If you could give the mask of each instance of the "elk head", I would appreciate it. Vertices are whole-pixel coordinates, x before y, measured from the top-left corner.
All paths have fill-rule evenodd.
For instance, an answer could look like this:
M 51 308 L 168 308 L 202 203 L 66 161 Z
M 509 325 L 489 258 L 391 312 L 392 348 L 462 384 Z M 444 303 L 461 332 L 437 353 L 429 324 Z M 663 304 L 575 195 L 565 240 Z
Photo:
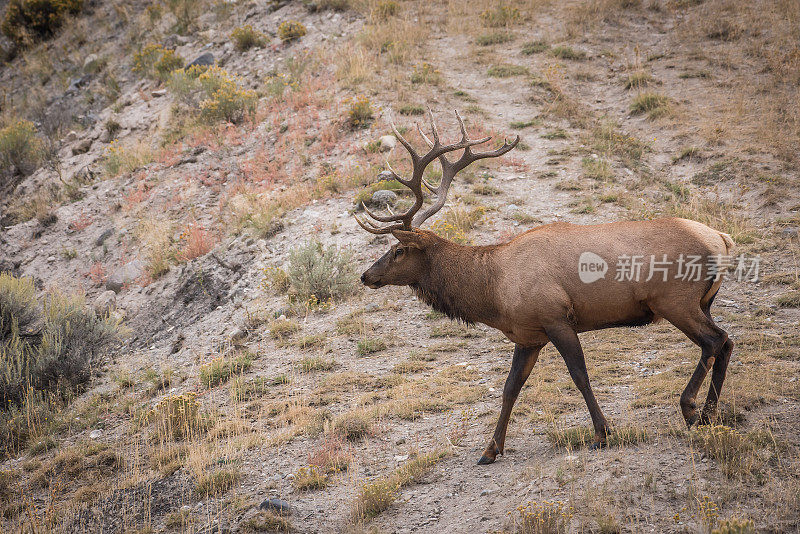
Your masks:
M 390 121 L 394 135 L 410 154 L 412 162 L 412 175 L 408 179 L 401 177 L 386 162 L 390 177 L 411 190 L 415 197 L 415 202 L 407 212 L 396 214 L 387 206 L 388 214 L 373 213 L 362 203 L 365 212 L 372 220 L 355 217 L 359 225 L 370 233 L 379 234 L 391 234 L 400 241 L 362 274 L 361 280 L 368 287 L 377 288 L 387 285 L 415 285 L 428 271 L 426 250 L 443 240 L 430 231 L 420 230 L 419 226 L 443 207 L 452 181 L 456 174 L 476 160 L 501 156 L 515 147 L 519 141 L 519 135 L 510 143 L 504 140 L 503 146 L 496 150 L 476 153 L 470 147 L 485 143 L 492 138 L 469 139 L 461 116 L 455 111 L 462 135 L 460 142 L 442 145 L 432 113 L 429 108 L 429 115 L 433 141 L 428 138 L 417 123 L 417 129 L 429 147 L 429 151 L 423 155 L 419 154 Z M 442 175 L 440 183 L 435 187 L 423 178 L 426 167 L 436 159 L 441 163 Z M 433 204 L 420 213 L 424 200 L 423 186 L 435 196 Z M 464 150 L 459 159 L 450 162 L 445 153 Z M 390 223 L 382 227 L 378 223 Z

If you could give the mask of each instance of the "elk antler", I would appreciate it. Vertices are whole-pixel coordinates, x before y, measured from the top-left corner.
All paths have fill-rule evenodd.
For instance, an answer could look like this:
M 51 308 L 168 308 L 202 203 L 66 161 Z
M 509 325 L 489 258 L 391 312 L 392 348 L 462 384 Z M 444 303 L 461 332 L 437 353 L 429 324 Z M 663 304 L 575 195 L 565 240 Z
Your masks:
M 455 112 L 463 136 L 459 142 L 446 145 L 441 144 L 437 128 L 430 108 L 428 111 L 433 138 L 433 142 L 423 133 L 421 127 L 417 125 L 419 132 L 431 149 L 421 157 L 406 139 L 399 133 L 390 118 L 390 123 L 393 133 L 410 154 L 413 167 L 411 179 L 402 178 L 387 164 L 391 177 L 410 189 L 415 194 L 415 203 L 407 212 L 400 214 L 380 215 L 372 212 L 362 202 L 362 206 L 367 215 L 377 222 L 394 223 L 386 226 L 380 226 L 369 220 L 356 217 L 356 221 L 363 229 L 375 234 L 385 234 L 397 229 L 409 230 L 420 225 L 443 207 L 451 183 L 457 173 L 476 160 L 503 155 L 515 147 L 519 141 L 519 136 L 509 144 L 505 139 L 502 147 L 494 151 L 474 153 L 470 147 L 488 142 L 492 137 L 487 137 L 475 140 L 468 139 L 463 120 L 457 111 Z M 438 186 L 434 187 L 422 178 L 425 168 L 438 157 L 442 168 L 442 179 Z M 419 215 L 418 213 L 423 204 L 424 198 L 422 184 L 436 195 L 436 202 Z M 443 154 L 461 149 L 465 150 L 462 155 L 455 163 L 449 161 Z

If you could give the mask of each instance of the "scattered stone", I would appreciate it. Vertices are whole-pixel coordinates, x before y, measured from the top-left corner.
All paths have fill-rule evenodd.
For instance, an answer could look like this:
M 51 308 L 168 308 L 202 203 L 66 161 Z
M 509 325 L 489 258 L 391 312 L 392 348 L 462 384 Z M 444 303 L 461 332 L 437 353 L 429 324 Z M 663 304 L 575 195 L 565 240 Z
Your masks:
M 88 138 L 78 142 L 75 146 L 72 147 L 72 154 L 77 155 L 87 153 L 91 147 L 92 143 L 91 139 Z
M 143 262 L 139 260 L 132 260 L 110 274 L 106 282 L 106 288 L 117 293 L 126 285 L 132 283 L 143 275 L 145 266 Z
M 492 493 L 492 490 L 488 489 L 485 489 L 481 491 L 480 496 L 487 496 Z
M 156 97 L 156 98 L 164 96 L 168 93 L 166 89 L 157 89 L 159 90 L 155 90 L 151 91 L 151 96 Z
M 96 298 L 93 304 L 95 311 L 100 315 L 109 315 L 116 307 L 116 293 L 112 290 L 106 290 Z
M 398 201 L 398 197 L 396 193 L 390 190 L 379 190 L 374 192 L 371 198 L 371 203 L 378 206 L 390 206 L 394 205 Z
M 194 60 L 189 64 L 187 68 L 194 66 L 212 66 L 215 62 L 213 54 L 209 52 L 205 52 Z
M 84 71 L 90 71 L 95 69 L 99 58 L 96 54 L 89 54 L 84 61 L 83 67 Z
M 409 456 L 408 454 L 404 455 L 395 455 L 394 458 L 395 462 L 402 462 L 408 460 Z
M 393 174 L 392 172 L 388 170 L 383 170 L 385 171 L 381 171 L 378 175 L 378 179 L 381 180 L 388 180 L 393 179 Z
M 236 326 L 230 336 L 231 343 L 238 343 L 242 341 L 246 338 L 247 334 L 244 330 Z
M 89 435 L 90 439 L 99 439 L 102 435 L 102 431 L 98 429 L 91 431 Z
M 276 498 L 268 498 L 259 505 L 259 509 L 274 512 L 281 514 L 291 515 L 294 511 L 293 507 L 286 501 Z
M 114 228 L 108 228 L 101 233 L 98 237 L 95 242 L 95 246 L 99 247 L 103 245 L 108 238 L 114 233 Z
M 174 354 L 179 352 L 183 348 L 183 344 L 185 339 L 183 332 L 181 330 L 176 338 L 171 347 L 170 354 Z
M 48 263 L 52 263 L 55 262 L 56 259 L 54 255 L 53 257 L 52 255 L 48 257 L 47 260 Z
M 78 136 L 78 134 L 73 130 L 66 135 L 65 141 L 69 142 L 73 142 L 77 140 Z
M 781 236 L 784 238 L 789 238 L 789 239 L 797 237 L 800 232 L 800 228 L 799 230 L 798 227 L 787 227 L 789 228 L 784 228 L 781 232 Z
M 84 78 L 79 77 L 71 80 L 66 92 L 68 94 L 77 92 L 77 91 L 84 83 Z
M 385 135 L 379 138 L 379 147 L 382 152 L 386 152 L 390 151 L 396 147 L 397 141 L 396 137 L 393 135 Z

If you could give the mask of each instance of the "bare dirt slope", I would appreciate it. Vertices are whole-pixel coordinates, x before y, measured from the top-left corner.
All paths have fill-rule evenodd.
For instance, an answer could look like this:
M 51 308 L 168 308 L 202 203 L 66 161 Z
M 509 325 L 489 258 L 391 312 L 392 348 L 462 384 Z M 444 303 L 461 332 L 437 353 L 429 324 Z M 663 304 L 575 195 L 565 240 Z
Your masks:
M 41 91 L 56 93 L 89 52 L 105 58 L 105 69 L 88 76 L 87 89 L 115 74 L 119 89 L 60 141 L 64 173 L 81 194 L 64 193 L 53 170 L 43 167 L 28 177 L 4 203 L 0 267 L 34 278 L 40 287 L 79 290 L 96 299 L 125 265 L 136 272 L 113 296 L 126 341 L 102 364 L 87 390 L 59 411 L 58 424 L 34 428 L 30 440 L 2 461 L 3 529 L 105 532 L 340 531 L 431 532 L 710 532 L 732 519 L 759 533 L 800 531 L 798 268 L 798 200 L 797 8 L 790 2 L 512 2 L 480 6 L 455 0 L 448 2 L 329 2 L 316 11 L 298 2 L 215 3 L 189 32 L 177 32 L 169 11 L 154 16 L 134 3 L 95 7 L 59 36 L 7 64 L 0 77 L 13 90 L 49 71 Z M 283 282 L 293 254 L 311 239 L 350 250 L 359 274 L 394 241 L 365 233 L 352 220 L 355 193 L 374 182 L 387 157 L 395 168 L 408 169 L 401 145 L 383 153 L 375 142 L 388 131 L 389 113 L 419 147 L 413 125 L 426 105 L 432 107 L 444 136 L 457 133 L 453 109 L 463 110 L 470 132 L 523 137 L 519 147 L 504 158 L 462 172 L 433 228 L 455 240 L 488 245 L 552 220 L 589 223 L 664 215 L 696 219 L 734 236 L 739 253 L 762 258 L 759 282 L 726 280 L 711 312 L 736 343 L 722 399 L 721 426 L 686 432 L 677 399 L 699 358 L 699 350 L 668 323 L 582 335 L 593 388 L 604 411 L 620 431 L 611 447 L 599 452 L 587 451 L 589 415 L 556 350 L 546 347 L 516 405 L 504 454 L 493 466 L 475 465 L 494 428 L 513 347 L 499 332 L 456 324 L 423 306 L 407 288 L 362 289 L 324 302 L 298 300 Z M 259 91 L 257 112 L 237 125 L 194 120 L 200 109 L 180 100 L 176 87 L 134 74 L 130 56 L 148 41 L 170 44 L 188 61 L 206 50 L 247 89 Z M 266 46 L 238 52 L 230 42 L 230 31 L 247 23 L 265 34 Z M 301 40 L 282 43 L 275 33 L 285 20 L 299 20 L 309 29 Z M 80 28 L 96 27 L 125 54 L 101 47 L 87 30 L 84 40 L 70 38 Z M 284 516 L 258 508 L 269 497 L 287 501 L 293 510 Z M 366 99 L 375 117 L 353 125 L 353 110 L 358 98 Z M 45 65 L 43 57 L 61 47 L 77 57 Z M 108 165 L 119 145 L 128 159 L 116 170 Z M 117 146 L 107 133 L 110 119 L 119 124 Z M 89 138 L 88 151 L 72 149 Z

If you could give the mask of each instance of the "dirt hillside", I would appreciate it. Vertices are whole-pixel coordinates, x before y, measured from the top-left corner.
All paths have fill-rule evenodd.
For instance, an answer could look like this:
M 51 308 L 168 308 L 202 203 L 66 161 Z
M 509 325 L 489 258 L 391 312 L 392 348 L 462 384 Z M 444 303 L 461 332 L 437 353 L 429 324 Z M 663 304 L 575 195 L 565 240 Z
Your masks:
M 29 378 L 26 392 L 0 407 L 2 532 L 113 532 L 800 532 L 800 237 L 800 3 L 788 0 L 633 0 L 507 1 L 327 0 L 307 1 L 155 0 L 150 2 L 85 0 L 49 34 L 18 41 L 4 29 L 0 119 L 0 271 L 32 282 L 43 316 L 17 335 L 0 321 L 0 355 L 4 376 L 24 376 L 21 344 L 46 338 L 48 295 L 65 293 L 115 328 L 114 343 L 91 362 L 79 385 L 42 388 Z M 475 465 L 494 430 L 514 346 L 497 330 L 453 322 L 420 302 L 408 287 L 364 288 L 357 277 L 397 240 L 364 232 L 354 220 L 362 200 L 378 208 L 381 195 L 398 211 L 414 198 L 398 184 L 379 180 L 381 170 L 410 171 L 409 155 L 391 134 L 390 120 L 420 149 L 429 106 L 445 140 L 457 139 L 456 109 L 473 137 L 492 135 L 491 147 L 520 134 L 520 144 L 504 157 L 475 163 L 456 177 L 446 205 L 426 226 L 452 241 L 477 245 L 500 243 L 541 224 L 560 221 L 582 224 L 672 216 L 697 220 L 733 236 L 738 254 L 759 263 L 758 277 L 727 277 L 711 311 L 735 344 L 716 424 L 687 430 L 677 404 L 701 351 L 668 322 L 581 334 L 590 377 L 598 402 L 615 427 L 608 448 L 590 452 L 591 422 L 584 402 L 553 345 L 545 347 L 513 410 L 504 456 L 490 466 Z M 24 291 L 11 278 L 0 280 L 0 314 Z

